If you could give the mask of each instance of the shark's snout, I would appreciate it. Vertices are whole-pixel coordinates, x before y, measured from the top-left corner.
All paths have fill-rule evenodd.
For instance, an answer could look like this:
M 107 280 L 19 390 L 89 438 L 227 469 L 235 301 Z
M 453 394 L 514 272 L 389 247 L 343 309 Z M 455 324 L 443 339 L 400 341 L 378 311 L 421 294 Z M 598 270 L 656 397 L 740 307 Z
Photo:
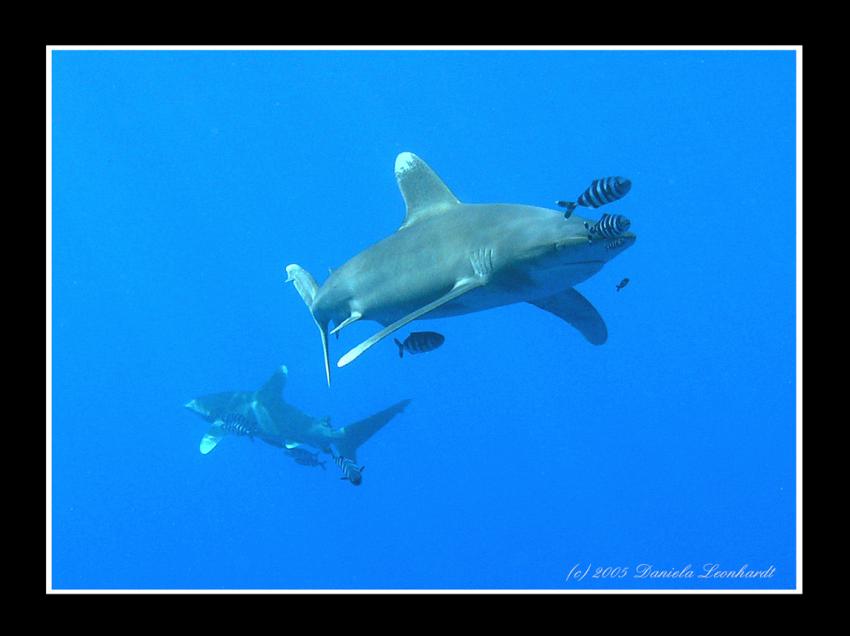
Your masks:
M 610 239 L 606 239 L 604 243 L 606 250 L 622 250 L 631 246 L 636 241 L 636 235 L 630 232 L 626 232 L 620 236 Z
M 205 408 L 199 403 L 197 399 L 193 399 L 183 405 L 184 407 L 201 415 L 205 417 L 209 415 L 209 410 Z

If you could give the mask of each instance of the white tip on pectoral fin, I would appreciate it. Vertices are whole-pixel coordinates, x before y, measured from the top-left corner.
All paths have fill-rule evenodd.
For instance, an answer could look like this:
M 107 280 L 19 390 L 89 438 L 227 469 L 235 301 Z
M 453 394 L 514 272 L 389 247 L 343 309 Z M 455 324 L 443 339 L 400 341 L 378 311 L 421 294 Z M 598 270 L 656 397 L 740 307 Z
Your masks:
M 200 443 L 200 453 L 206 455 L 214 449 L 225 435 L 224 431 L 222 431 L 220 422 L 216 421 L 213 425 L 203 437 Z
M 461 295 L 486 284 L 487 278 L 483 276 L 474 276 L 457 282 L 453 288 L 443 296 L 432 302 L 414 311 L 393 323 L 349 351 L 339 359 L 337 366 L 341 368 L 350 363 L 375 344 L 412 321 L 454 299 Z

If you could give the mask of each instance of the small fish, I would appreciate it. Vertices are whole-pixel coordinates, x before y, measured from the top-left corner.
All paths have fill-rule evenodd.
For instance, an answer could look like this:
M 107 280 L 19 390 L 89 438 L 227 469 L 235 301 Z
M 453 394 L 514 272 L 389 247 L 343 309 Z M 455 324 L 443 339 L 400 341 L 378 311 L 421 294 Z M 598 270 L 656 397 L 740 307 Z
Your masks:
M 621 282 L 615 287 L 618 292 L 629 283 L 629 278 L 625 277 L 627 278 L 623 278 Z
M 630 220 L 622 215 L 610 215 L 605 213 L 599 221 L 592 225 L 586 223 L 589 234 L 594 235 L 609 239 L 615 239 L 627 231 L 630 226 Z
M 592 183 L 578 198 L 577 202 L 557 201 L 556 205 L 566 208 L 565 218 L 569 218 L 577 205 L 596 208 L 624 197 L 631 189 L 631 180 L 618 176 L 595 179 Z
M 403 343 L 396 339 L 393 340 L 399 348 L 399 357 L 402 358 L 405 350 L 412 354 L 425 353 L 433 350 L 441 346 L 445 339 L 443 335 L 435 332 L 411 332 L 409 336 L 405 339 Z
M 339 456 L 334 456 L 334 460 L 344 475 L 341 479 L 350 481 L 355 486 L 359 486 L 362 481 L 362 473 L 365 469 L 365 466 L 358 466 L 350 459 L 341 455 Z
M 256 426 L 246 417 L 237 413 L 226 413 L 220 420 L 222 429 L 227 432 L 240 436 L 249 436 L 253 441 L 253 436 L 257 431 Z
M 564 213 L 564 218 L 570 218 L 576 206 L 576 203 L 559 200 L 554 203 L 560 207 L 566 208 L 565 215 Z
M 325 466 L 326 462 L 319 460 L 319 452 L 313 453 L 297 446 L 292 448 L 286 448 L 285 452 L 293 458 L 295 462 L 301 465 L 314 467 L 319 466 L 326 470 Z

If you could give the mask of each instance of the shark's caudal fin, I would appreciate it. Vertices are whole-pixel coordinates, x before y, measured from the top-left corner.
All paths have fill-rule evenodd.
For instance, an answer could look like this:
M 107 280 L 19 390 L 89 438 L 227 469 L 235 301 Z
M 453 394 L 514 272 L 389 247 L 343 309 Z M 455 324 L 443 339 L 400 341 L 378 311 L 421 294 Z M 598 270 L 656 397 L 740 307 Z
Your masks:
M 567 322 L 580 331 L 589 342 L 596 345 L 604 344 L 607 339 L 607 328 L 603 319 L 593 305 L 580 293 L 571 287 L 563 292 L 541 299 L 530 302 L 538 307 L 555 315 Z
M 402 152 L 397 156 L 395 164 L 395 174 L 397 182 L 407 208 L 405 219 L 399 230 L 439 213 L 452 206 L 461 203 L 429 166 L 415 154 L 408 152 Z
M 342 433 L 342 437 L 333 441 L 340 455 L 344 456 L 356 462 L 356 450 L 396 415 L 402 412 L 411 400 L 407 399 L 399 402 L 392 406 L 369 417 L 342 428 L 339 432 Z
M 330 369 L 328 347 L 328 326 L 327 322 L 321 323 L 316 319 L 312 309 L 316 294 L 318 290 L 318 286 L 312 275 L 297 264 L 291 264 L 286 267 L 287 277 L 286 282 L 293 282 L 295 287 L 310 311 L 316 325 L 320 332 L 322 342 L 323 352 L 327 383 L 330 387 Z

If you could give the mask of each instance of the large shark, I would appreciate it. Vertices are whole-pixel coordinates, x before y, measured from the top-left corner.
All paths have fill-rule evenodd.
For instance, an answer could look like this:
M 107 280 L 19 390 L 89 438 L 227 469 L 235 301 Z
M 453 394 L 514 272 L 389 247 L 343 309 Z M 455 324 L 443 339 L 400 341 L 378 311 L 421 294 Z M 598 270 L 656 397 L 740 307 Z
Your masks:
M 284 401 L 282 395 L 288 375 L 287 366 L 280 366 L 261 388 L 255 391 L 223 392 L 196 398 L 186 403 L 185 407 L 197 413 L 211 425 L 209 429 L 200 442 L 200 453 L 206 454 L 212 451 L 226 435 L 240 435 L 258 438 L 274 446 L 291 449 L 304 445 L 311 446 L 332 455 L 332 444 L 339 454 L 356 461 L 357 449 L 408 405 L 411 400 L 403 400 L 384 410 L 364 419 L 339 429 L 332 428 L 328 417 L 316 418 L 308 415 Z
M 588 341 L 599 346 L 607 340 L 607 326 L 593 305 L 573 287 L 599 271 L 604 264 L 632 245 L 636 237 L 630 231 L 607 237 L 593 230 L 595 223 L 575 215 L 565 218 L 562 211 L 517 204 L 463 204 L 424 161 L 410 152 L 402 152 L 395 161 L 395 176 L 407 209 L 405 219 L 396 232 L 358 254 L 333 271 L 320 288 L 311 274 L 295 263 L 286 266 L 286 272 L 309 309 L 321 335 L 327 381 L 330 386 L 328 336 L 359 320 L 374 320 L 385 327 L 343 355 L 336 366 L 345 366 L 378 342 L 415 319 L 460 315 L 518 302 L 529 302 L 555 315 L 577 328 Z M 327 332 L 332 320 L 336 328 Z

